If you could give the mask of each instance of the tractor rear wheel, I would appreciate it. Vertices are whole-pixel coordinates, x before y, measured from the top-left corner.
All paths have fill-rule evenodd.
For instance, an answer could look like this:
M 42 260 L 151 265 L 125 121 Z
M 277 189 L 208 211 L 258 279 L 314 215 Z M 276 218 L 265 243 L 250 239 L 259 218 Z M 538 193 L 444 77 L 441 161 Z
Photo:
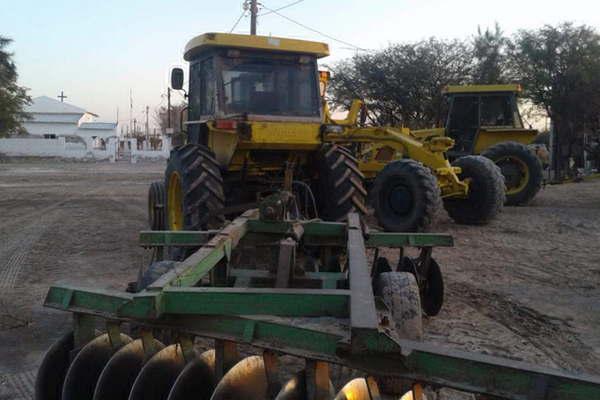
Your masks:
M 440 191 L 436 179 L 428 168 L 414 160 L 404 159 L 388 163 L 377 176 L 370 191 L 370 202 L 374 209 L 376 218 L 381 226 L 387 231 L 400 232 L 413 232 L 424 231 L 432 224 L 441 205 Z
M 490 159 L 496 163 L 500 168 L 505 178 L 506 190 L 506 204 L 515 206 L 528 204 L 535 196 L 541 188 L 543 177 L 543 170 L 541 162 L 535 154 L 526 146 L 517 142 L 506 142 L 499 143 L 485 150 L 481 155 Z
M 358 168 L 357 161 L 348 150 L 341 146 L 333 144 L 323 145 L 315 158 L 315 171 L 316 176 L 313 180 L 312 186 L 316 199 L 319 217 L 325 220 L 336 221 L 341 221 L 347 218 L 348 213 L 355 212 L 366 215 L 367 209 L 365 204 L 367 192 L 364 187 L 364 177 Z
M 467 197 L 462 198 L 454 197 L 444 199 L 444 207 L 452 219 L 457 223 L 471 225 L 481 225 L 489 222 L 496 217 L 498 213 L 502 210 L 505 199 L 505 194 L 504 179 L 498 167 L 487 158 L 480 156 L 465 156 L 456 160 L 453 165 L 461 168 L 461 173 L 458 175 L 461 181 L 469 181 L 469 189 Z
M 172 151 L 167 166 L 165 176 L 166 200 L 166 229 L 171 230 L 203 230 L 221 227 L 223 217 L 219 212 L 225 207 L 225 198 L 223 192 L 223 181 L 218 163 L 215 158 L 213 153 L 208 147 L 201 145 L 187 144 Z M 169 251 L 172 259 L 179 260 L 185 256 L 181 249 L 174 248 Z

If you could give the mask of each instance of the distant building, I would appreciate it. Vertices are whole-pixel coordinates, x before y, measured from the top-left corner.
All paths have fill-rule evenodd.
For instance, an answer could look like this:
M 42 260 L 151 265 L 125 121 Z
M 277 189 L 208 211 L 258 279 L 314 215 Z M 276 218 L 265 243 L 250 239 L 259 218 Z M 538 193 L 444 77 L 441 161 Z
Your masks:
M 80 142 L 85 144 L 86 149 L 103 148 L 108 138 L 117 136 L 117 123 L 104 123 L 95 121 L 98 115 L 76 106 L 56 100 L 46 96 L 41 96 L 33 99 L 31 104 L 25 110 L 33 117 L 22 124 L 30 137 L 37 137 L 51 139 L 65 136 L 67 142 Z

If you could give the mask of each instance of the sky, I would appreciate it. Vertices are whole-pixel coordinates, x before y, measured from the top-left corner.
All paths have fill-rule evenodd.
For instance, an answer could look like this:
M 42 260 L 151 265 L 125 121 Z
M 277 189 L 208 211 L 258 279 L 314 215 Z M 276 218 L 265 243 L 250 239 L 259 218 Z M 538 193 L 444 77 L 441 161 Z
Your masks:
M 22 1 L 0 0 L 0 34 L 15 40 L 10 47 L 17 65 L 20 84 L 29 88 L 31 97 L 45 95 L 56 98 L 63 89 L 68 102 L 100 115 L 101 121 L 116 121 L 118 113 L 121 126 L 129 123 L 130 91 L 133 95 L 133 117 L 143 123 L 146 105 L 150 107 L 150 124 L 155 108 L 166 103 L 165 95 L 170 67 L 185 66 L 182 56 L 184 46 L 192 37 L 205 32 L 229 32 L 242 12 L 242 0 L 197 1 L 171 0 L 114 0 L 92 1 L 82 0 Z M 589 0 L 509 0 L 495 1 L 469 0 L 304 0 L 279 12 L 307 26 L 346 43 L 337 42 L 286 20 L 273 13 L 259 17 L 258 34 L 298 38 L 329 42 L 332 55 L 323 62 L 329 63 L 352 56 L 357 51 L 353 46 L 365 49 L 381 49 L 392 43 L 421 40 L 432 36 L 449 39 L 472 37 L 479 27 L 492 27 L 497 21 L 505 33 L 511 34 L 520 29 L 530 29 L 566 21 L 586 24 L 600 28 L 600 2 Z M 285 6 L 295 0 L 259 0 L 263 5 L 261 12 Z M 249 17 L 240 20 L 235 33 L 249 33 Z M 182 96 L 175 92 L 172 102 L 181 102 Z

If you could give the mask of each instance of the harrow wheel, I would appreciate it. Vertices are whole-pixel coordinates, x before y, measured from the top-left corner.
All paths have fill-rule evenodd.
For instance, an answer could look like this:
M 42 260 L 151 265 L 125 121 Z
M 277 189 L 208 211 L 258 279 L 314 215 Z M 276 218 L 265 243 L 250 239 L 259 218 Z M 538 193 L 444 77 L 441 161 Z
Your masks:
M 74 339 L 73 332 L 69 332 L 63 336 L 58 341 L 54 343 L 46 353 L 37 374 L 35 385 L 35 400 L 61 400 L 62 387 L 70 364 L 70 355 L 74 348 Z
M 69 368 L 63 385 L 62 396 L 62 400 L 80 400 L 93 399 L 95 388 L 102 371 L 112 356 L 122 345 L 127 344 L 133 340 L 130 337 L 120 333 L 120 343 L 113 343 L 108 334 L 104 334 L 97 337 L 84 346 L 74 359 Z
M 234 344 L 229 350 L 229 355 L 222 359 L 224 376 L 221 380 L 217 380 L 216 350 L 208 350 L 199 355 L 190 346 L 190 341 L 186 342 L 185 353 L 182 344 L 173 344 L 165 347 L 161 342 L 151 337 L 148 331 L 144 331 L 142 339 L 132 339 L 124 334 L 119 334 L 118 340 L 110 340 L 117 335 L 101 334 L 87 343 L 70 362 L 74 342 L 72 333 L 65 335 L 49 349 L 43 361 L 37 378 L 35 400 L 78 399 L 109 400 L 229 400 L 233 399 L 256 400 L 274 399 L 279 400 L 335 399 L 372 400 L 379 399 L 379 388 L 373 378 L 355 378 L 346 383 L 337 394 L 329 377 L 329 366 L 324 362 L 307 361 L 307 370 L 300 371 L 282 386 L 277 380 L 277 359 L 264 356 L 248 356 L 227 369 L 235 361 L 238 354 Z M 309 374 L 314 378 L 311 384 L 308 380 Z
M 145 349 L 142 339 L 137 339 L 124 346 L 113 355 L 100 375 L 94 394 L 94 400 L 127 400 L 132 387 L 138 374 L 149 357 L 151 357 L 155 352 L 164 348 L 164 344 L 154 339 L 152 349 Z

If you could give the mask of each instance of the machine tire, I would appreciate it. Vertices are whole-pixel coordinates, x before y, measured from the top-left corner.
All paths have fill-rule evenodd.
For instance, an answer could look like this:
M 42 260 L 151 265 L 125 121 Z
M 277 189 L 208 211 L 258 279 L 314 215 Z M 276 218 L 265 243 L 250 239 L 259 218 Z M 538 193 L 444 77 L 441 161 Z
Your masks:
M 541 162 L 533 152 L 526 146 L 517 142 L 503 142 L 495 145 L 483 151 L 481 155 L 490 159 L 496 163 L 500 168 L 505 178 L 506 188 L 506 205 L 516 206 L 523 205 L 527 205 L 535 196 L 541 188 L 543 180 L 543 168 Z M 518 172 L 521 176 L 521 180 L 517 183 L 513 182 L 515 178 L 510 173 L 515 167 L 519 169 Z M 516 183 L 518 187 L 514 187 Z
M 376 284 L 375 292 L 379 294 L 390 311 L 395 327 L 395 331 L 401 339 L 421 340 L 423 335 L 422 316 L 421 300 L 418 286 L 414 275 L 408 272 L 384 272 L 379 275 Z
M 471 225 L 481 225 L 486 224 L 493 220 L 502 209 L 505 201 L 505 192 L 504 179 L 498 166 L 485 157 L 479 156 L 465 156 L 456 160 L 453 165 L 461 168 L 461 172 L 458 176 L 462 181 L 469 180 L 469 192 L 466 198 L 453 197 L 444 199 L 444 207 L 452 219 L 457 223 Z
M 364 187 L 364 177 L 358 168 L 357 161 L 348 150 L 341 146 L 333 144 L 329 144 L 322 146 L 315 158 L 315 171 L 317 176 L 313 180 L 312 187 L 315 194 L 319 217 L 325 220 L 336 221 L 345 220 L 349 212 L 357 212 L 361 214 L 367 214 L 366 199 L 367 192 Z
M 414 232 L 425 231 L 433 222 L 441 205 L 440 191 L 436 179 L 430 170 L 417 161 L 409 159 L 405 159 L 388 163 L 377 176 L 370 191 L 370 202 L 374 209 L 376 217 L 379 223 L 386 231 L 401 232 Z
M 223 192 L 223 181 L 219 165 L 215 158 L 213 153 L 207 146 L 187 144 L 172 151 L 167 166 L 165 175 L 166 201 L 166 216 L 167 228 L 171 230 L 200 230 L 220 227 L 224 218 L 216 213 L 225 206 L 225 198 Z M 178 175 L 181 187 L 181 204 L 182 220 L 177 222 L 174 213 L 178 206 L 170 191 L 176 188 L 171 188 L 169 182 L 174 173 Z
M 386 272 L 379 274 L 376 283 L 375 292 L 381 297 L 388 308 L 391 312 L 396 334 L 403 339 L 422 341 L 423 331 L 420 294 L 418 286 L 414 275 L 408 272 Z M 385 376 L 377 376 L 376 378 L 381 392 L 392 394 L 402 394 L 411 389 L 411 381 L 400 378 Z
M 161 181 L 151 183 L 148 194 L 148 209 L 149 227 L 153 230 L 164 230 L 166 225 L 165 220 L 165 183 Z

